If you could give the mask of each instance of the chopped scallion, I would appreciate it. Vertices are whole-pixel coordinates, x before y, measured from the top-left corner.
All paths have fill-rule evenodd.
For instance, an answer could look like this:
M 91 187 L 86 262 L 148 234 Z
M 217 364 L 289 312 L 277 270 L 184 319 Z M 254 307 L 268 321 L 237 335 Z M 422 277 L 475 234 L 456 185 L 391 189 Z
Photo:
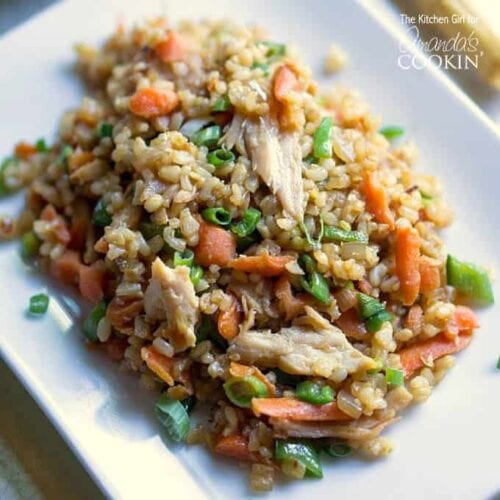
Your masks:
M 248 376 L 244 377 L 232 377 L 222 385 L 228 399 L 235 405 L 239 407 L 246 408 L 251 407 L 251 402 L 252 398 L 268 397 L 268 390 L 265 384 L 255 376 Z
M 44 293 L 34 295 L 30 298 L 29 307 L 29 313 L 38 315 L 39 314 L 43 314 L 47 311 L 49 303 L 49 297 Z
M 222 226 L 226 226 L 230 224 L 231 220 L 231 214 L 225 208 L 221 207 L 214 207 L 212 208 L 207 208 L 202 210 L 201 214 L 203 218 L 209 222 Z
M 142 234 L 145 239 L 149 240 L 156 236 L 162 236 L 164 231 L 165 225 L 158 225 L 151 222 L 141 222 L 139 225 L 139 230 Z
M 328 282 L 317 270 L 314 260 L 309 255 L 303 255 L 300 260 L 307 273 L 306 277 L 301 277 L 301 284 L 304 290 L 324 304 L 328 304 L 331 300 Z
M 193 286 L 197 286 L 203 276 L 203 269 L 201 266 L 197 265 L 193 265 L 190 270 L 190 279 L 193 285 Z
M 107 226 L 112 223 L 112 218 L 111 214 L 107 210 L 106 206 L 104 202 L 102 198 L 97 202 L 92 215 L 92 222 L 95 226 L 103 228 Z
M 228 95 L 227 94 L 223 96 L 218 98 L 215 102 L 212 108 L 213 112 L 221 112 L 228 111 L 232 106 L 231 102 Z
M 379 132 L 383 135 L 389 140 L 392 140 L 397 138 L 403 135 L 404 133 L 404 128 L 399 126 L 386 126 L 379 129 Z
M 188 249 L 187 249 L 182 252 L 175 251 L 173 259 L 174 267 L 183 266 L 191 267 L 193 264 L 194 258 L 194 254 L 192 250 Z
M 185 439 L 190 429 L 190 421 L 187 409 L 185 407 L 181 402 L 170 398 L 164 393 L 155 404 L 155 412 L 157 417 L 166 430 L 170 438 L 175 442 L 179 442 Z
M 49 150 L 44 139 L 42 138 L 41 138 L 36 141 L 35 145 L 37 152 L 42 153 L 44 153 L 48 151 Z
M 365 322 L 366 327 L 369 332 L 374 333 L 378 331 L 381 327 L 384 322 L 388 321 L 392 321 L 393 315 L 386 310 L 382 310 L 366 319 Z
M 296 460 L 302 464 L 306 469 L 306 473 L 311 476 L 318 478 L 323 477 L 322 469 L 319 456 L 315 448 L 309 442 L 291 441 L 277 439 L 275 442 L 275 451 L 274 458 L 279 461 L 286 460 Z
M 368 243 L 368 236 L 360 231 L 346 231 L 342 229 L 336 227 L 330 226 L 325 226 L 324 231 L 324 240 L 327 241 L 350 242 Z
M 74 151 L 72 147 L 71 146 L 66 144 L 62 147 L 60 152 L 59 155 L 59 160 L 63 165 L 67 165 L 67 162 L 69 158 L 73 153 Z
M 388 384 L 396 386 L 402 386 L 404 383 L 404 372 L 401 370 L 395 369 L 388 367 L 387 367 L 385 371 L 385 379 Z
M 83 331 L 86 337 L 92 342 L 98 341 L 97 332 L 98 325 L 100 321 L 106 314 L 107 305 L 103 300 L 94 307 L 85 320 L 83 324 Z
M 279 43 L 268 41 L 262 41 L 258 43 L 268 48 L 267 49 L 266 56 L 270 62 L 274 62 L 274 61 L 283 57 L 286 53 L 286 45 Z
M 260 69 L 262 72 L 264 76 L 269 76 L 270 71 L 269 70 L 269 65 L 265 63 L 257 62 L 256 62 L 252 64 L 251 69 Z
M 377 313 L 385 310 L 384 305 L 376 299 L 368 295 L 362 293 L 358 293 L 357 296 L 358 305 L 361 318 L 365 320 Z
M 220 148 L 215 150 L 208 153 L 207 156 L 207 161 L 216 167 L 222 166 L 232 162 L 235 160 L 235 156 L 233 152 L 224 148 Z
M 261 212 L 255 208 L 249 207 L 244 213 L 242 219 L 235 223 L 231 224 L 231 231 L 235 234 L 240 238 L 248 237 L 255 231 L 256 227 L 262 216 Z
M 21 244 L 21 255 L 24 259 L 28 259 L 32 258 L 36 255 L 41 244 L 41 242 L 33 231 L 30 231 L 22 235 Z
M 448 284 L 452 286 L 460 292 L 470 297 L 487 304 L 494 304 L 494 298 L 490 279 L 486 271 L 481 267 L 471 263 L 460 261 L 454 257 L 448 254 L 446 266 Z
M 332 140 L 333 134 L 333 121 L 331 117 L 323 117 L 319 125 L 314 134 L 313 143 L 313 150 L 315 158 L 330 158 L 332 155 L 332 148 L 333 144 Z
M 198 146 L 204 146 L 210 149 L 216 146 L 222 134 L 220 126 L 216 125 L 212 125 L 195 132 L 191 137 L 191 141 Z
M 110 123 L 103 122 L 105 123 L 101 123 L 99 127 L 98 134 L 100 138 L 104 138 L 109 137 L 107 138 L 112 138 L 113 134 L 113 125 Z
M 6 171 L 9 166 L 15 162 L 16 161 L 12 158 L 5 158 L 0 165 L 0 197 L 5 196 L 11 193 L 12 191 L 6 183 L 5 180 L 6 175 Z
M 334 392 L 331 387 L 323 383 L 307 380 L 297 385 L 296 392 L 296 397 L 301 400 L 312 404 L 321 405 L 329 403 L 334 400 Z

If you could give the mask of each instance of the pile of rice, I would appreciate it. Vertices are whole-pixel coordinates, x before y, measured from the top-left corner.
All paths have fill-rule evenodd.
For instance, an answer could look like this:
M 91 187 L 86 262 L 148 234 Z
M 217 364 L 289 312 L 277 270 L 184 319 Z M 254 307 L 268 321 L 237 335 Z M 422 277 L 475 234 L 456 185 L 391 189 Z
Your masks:
M 446 284 L 444 247 L 437 231 L 451 222 L 450 210 L 443 203 L 437 179 L 412 170 L 416 152 L 410 143 L 395 148 L 379 130 L 381 124 L 352 91 L 340 88 L 320 93 L 310 73 L 288 47 L 271 42 L 264 32 L 225 21 L 183 22 L 173 30 L 163 19 L 154 19 L 127 30 L 121 25 L 100 50 L 84 45 L 78 46 L 78 70 L 90 89 L 79 108 L 65 113 L 57 140 L 49 148 L 18 144 L 15 160 L 3 166 L 3 182 L 9 191 L 26 186 L 26 209 L 14 224 L 4 224 L 3 232 L 20 235 L 31 231 L 38 242 L 35 263 L 61 281 L 77 285 L 85 298 L 104 305 L 92 339 L 124 367 L 137 373 L 145 386 L 180 401 L 194 401 L 210 409 L 210 420 L 191 425 L 187 440 L 250 463 L 252 489 L 259 491 L 271 489 L 278 470 L 295 479 L 305 476 L 306 468 L 300 460 L 275 458 L 276 439 L 313 438 L 319 448 L 338 441 L 375 458 L 391 453 L 392 444 L 379 434 L 408 404 L 424 402 L 453 363 L 452 355 L 422 359 L 408 371 L 399 356 L 407 348 L 440 335 L 455 341 L 463 332 L 450 327 L 456 310 L 454 289 Z M 346 418 L 304 419 L 261 413 L 254 406 L 238 407 L 228 399 L 222 385 L 243 366 L 266 383 L 268 396 L 295 400 L 296 381 L 311 380 L 334 390 L 336 410 Z M 436 287 L 421 287 L 417 296 L 409 299 L 402 290 L 396 259 L 398 231 L 419 239 L 418 255 L 439 279 Z M 219 206 L 228 212 L 233 225 L 217 226 L 233 244 L 230 258 L 220 258 L 217 240 L 208 255 L 202 232 L 213 227 L 203 210 Z M 375 331 L 368 331 L 358 313 L 359 292 L 378 300 L 392 316 Z M 309 255 L 329 286 L 330 299 L 319 301 L 302 285 L 308 272 L 299 257 Z M 314 135 L 325 116 L 333 119 L 332 148 L 325 159 L 314 156 Z M 231 228 L 252 208 L 261 213 L 251 240 L 242 242 Z M 232 264 L 243 255 L 277 260 L 279 269 L 245 269 Z M 368 242 L 327 240 L 321 235 L 329 228 L 364 234 Z M 217 123 L 222 133 L 216 145 L 196 145 L 196 133 Z M 385 214 L 367 204 L 367 178 L 376 183 L 375 191 L 385 197 Z M 174 264 L 174 255 L 187 255 L 193 249 L 199 278 L 191 280 L 189 267 Z M 219 166 L 206 159 L 215 146 L 232 152 L 232 159 Z M 404 382 L 389 381 L 387 370 L 405 374 Z M 283 95 L 278 87 L 279 71 L 289 84 Z M 110 219 L 97 224 L 95 213 L 104 209 Z

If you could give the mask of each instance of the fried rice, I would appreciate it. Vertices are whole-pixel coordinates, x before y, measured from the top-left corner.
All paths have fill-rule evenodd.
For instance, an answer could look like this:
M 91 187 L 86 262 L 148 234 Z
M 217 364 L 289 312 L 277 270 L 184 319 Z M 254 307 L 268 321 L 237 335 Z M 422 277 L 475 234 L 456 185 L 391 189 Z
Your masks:
M 77 287 L 85 300 L 95 305 L 82 327 L 88 341 L 100 347 L 125 368 L 138 374 L 144 386 L 162 394 L 155 411 L 173 439 L 203 444 L 216 453 L 249 463 L 252 490 L 270 490 L 278 472 L 293 478 L 321 476 L 320 451 L 340 458 L 351 449 L 376 458 L 391 453 L 392 443 L 380 434 L 411 403 L 423 403 L 454 362 L 451 355 L 467 346 L 478 323 L 473 311 L 457 302 L 457 290 L 447 277 L 447 258 L 438 231 L 452 222 L 451 212 L 442 199 L 439 181 L 412 168 L 417 153 L 411 143 L 398 144 L 354 92 L 343 87 L 321 92 L 292 48 L 271 41 L 263 31 L 224 21 L 183 22 L 173 28 L 163 19 L 152 19 L 127 30 L 121 25 L 100 49 L 79 45 L 77 69 L 90 90 L 78 108 L 63 115 L 58 138 L 52 145 L 20 143 L 2 168 L 0 185 L 6 193 L 26 186 L 26 208 L 17 220 L 3 226 L 3 235 L 22 235 L 24 255 L 59 282 Z M 207 409 L 209 418 L 190 424 L 192 406 Z

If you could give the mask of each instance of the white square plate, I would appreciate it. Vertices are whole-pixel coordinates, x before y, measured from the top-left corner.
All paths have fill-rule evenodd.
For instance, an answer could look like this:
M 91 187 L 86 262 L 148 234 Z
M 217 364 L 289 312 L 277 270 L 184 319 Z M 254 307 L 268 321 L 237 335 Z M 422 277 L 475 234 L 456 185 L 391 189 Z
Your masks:
M 446 196 L 455 210 L 457 221 L 445 235 L 449 250 L 461 257 L 495 267 L 499 256 L 500 141 L 485 116 L 435 69 L 405 71 L 397 66 L 398 42 L 365 8 L 349 0 L 329 1 L 244 0 L 128 1 L 75 0 L 59 4 L 0 40 L 0 106 L 2 122 L 0 153 L 6 156 L 18 139 L 52 138 L 63 109 L 77 105 L 83 91 L 69 68 L 74 58 L 70 47 L 77 41 L 98 42 L 113 29 L 119 16 L 129 23 L 145 15 L 167 14 L 170 18 L 229 17 L 266 26 L 273 39 L 297 44 L 318 77 L 327 46 L 335 40 L 350 52 L 350 66 L 336 79 L 360 90 L 376 112 L 383 115 L 386 123 L 405 125 L 407 136 L 415 140 L 421 149 L 419 168 L 437 175 L 444 181 Z M 124 498 L 168 497 L 178 499 L 249 497 L 246 475 L 233 463 L 212 457 L 201 448 L 178 446 L 167 448 L 158 435 L 159 427 L 153 415 L 154 395 L 142 391 L 136 378 L 117 371 L 117 366 L 86 348 L 78 328 L 80 309 L 68 289 L 49 289 L 52 299 L 48 315 L 35 321 L 24 314 L 29 297 L 49 285 L 19 260 L 16 243 L 0 245 L 0 338 L 2 355 L 74 450 L 98 484 L 110 496 Z M 396 450 L 389 458 L 369 463 L 353 457 L 325 466 L 325 479 L 278 484 L 269 498 L 301 498 L 442 499 L 488 499 L 500 492 L 498 457 L 500 446 L 500 373 L 494 368 L 500 352 L 499 312 L 491 307 L 479 313 L 482 325 L 469 349 L 458 356 L 458 364 L 425 405 L 414 408 L 386 433 L 396 442 Z M 20 206 L 21 197 L 0 201 L 1 214 Z

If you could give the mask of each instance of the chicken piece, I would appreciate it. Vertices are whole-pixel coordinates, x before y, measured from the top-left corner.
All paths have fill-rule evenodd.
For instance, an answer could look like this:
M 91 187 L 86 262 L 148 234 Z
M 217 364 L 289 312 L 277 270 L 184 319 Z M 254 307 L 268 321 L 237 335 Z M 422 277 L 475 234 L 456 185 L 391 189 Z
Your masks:
M 251 157 L 254 171 L 258 174 L 270 189 L 277 197 L 286 213 L 299 222 L 303 221 L 304 211 L 303 201 L 302 156 L 297 133 L 280 133 L 278 125 L 267 118 L 261 117 L 258 122 L 250 122 L 246 123 L 245 136 L 246 144 Z
M 321 438 L 330 437 L 360 441 L 370 440 L 376 438 L 386 426 L 398 420 L 398 418 L 382 421 L 371 418 L 363 417 L 350 423 L 334 423 L 327 421 L 322 422 L 300 421 L 295 421 L 287 419 L 273 418 L 269 420 L 277 437 L 290 437 Z
M 313 325 L 298 325 L 282 329 L 276 333 L 266 330 L 250 330 L 239 334 L 234 340 L 228 351 L 232 358 L 250 364 L 255 364 L 262 367 L 278 367 L 287 373 L 323 377 L 336 382 L 342 382 L 350 374 L 364 371 L 375 367 L 374 361 L 353 347 L 340 330 L 326 321 Z
M 199 301 L 189 276 L 189 268 L 185 266 L 180 266 L 174 269 L 168 267 L 157 257 L 152 266 L 152 276 L 144 296 L 144 306 L 147 318 L 151 320 L 167 320 L 168 327 L 163 330 L 163 334 L 170 342 L 176 352 L 181 352 L 195 345 L 196 339 L 194 329 L 199 317 Z

